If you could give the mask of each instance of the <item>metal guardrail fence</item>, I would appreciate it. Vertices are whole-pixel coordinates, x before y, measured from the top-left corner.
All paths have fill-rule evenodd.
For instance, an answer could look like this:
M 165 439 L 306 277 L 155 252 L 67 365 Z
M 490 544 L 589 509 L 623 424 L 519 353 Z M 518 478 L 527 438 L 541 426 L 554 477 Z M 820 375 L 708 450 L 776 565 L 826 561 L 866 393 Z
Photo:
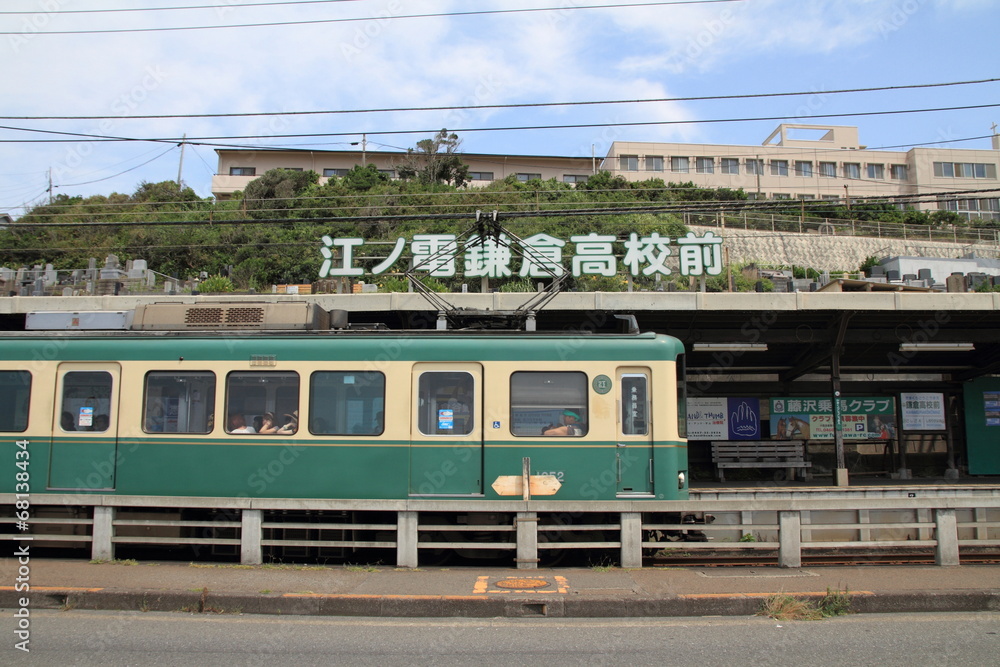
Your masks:
M 804 549 L 920 547 L 934 550 L 937 565 L 959 565 L 962 548 L 1000 546 L 1000 495 L 991 490 L 981 494 L 910 498 L 857 496 L 670 501 L 597 502 L 416 500 L 404 501 L 363 501 L 54 495 L 34 496 L 28 526 L 18 523 L 13 494 L 0 494 L 2 540 L 31 537 L 36 545 L 90 547 L 93 560 L 111 560 L 118 545 L 185 545 L 195 547 L 195 555 L 238 557 L 243 564 L 261 564 L 266 553 L 335 557 L 359 549 L 381 549 L 386 561 L 393 555 L 397 567 L 417 567 L 420 556 L 452 550 L 478 552 L 485 550 L 513 551 L 518 568 L 537 568 L 540 551 L 573 549 L 606 553 L 614 551 L 622 567 L 641 567 L 643 554 L 666 548 L 776 551 L 780 567 L 800 567 Z M 679 522 L 682 515 L 705 512 L 716 516 L 713 524 Z M 703 532 L 708 541 L 681 541 L 690 530 Z M 31 532 L 9 533 L 7 528 L 27 528 Z
M 835 219 L 821 219 L 775 214 L 764 214 L 744 211 L 739 213 L 725 214 L 721 212 L 709 214 L 689 212 L 683 214 L 684 225 L 777 232 L 810 233 L 832 236 L 853 236 L 913 241 L 924 241 L 988 246 L 1000 252 L 1000 229 L 973 227 L 914 225 Z

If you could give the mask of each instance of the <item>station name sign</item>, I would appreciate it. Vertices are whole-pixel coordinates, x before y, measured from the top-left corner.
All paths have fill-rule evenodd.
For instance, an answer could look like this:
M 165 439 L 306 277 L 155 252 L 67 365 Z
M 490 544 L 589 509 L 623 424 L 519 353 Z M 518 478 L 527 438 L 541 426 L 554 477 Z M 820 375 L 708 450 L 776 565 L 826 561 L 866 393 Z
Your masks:
M 415 234 L 407 244 L 407 238 L 397 238 L 385 259 L 368 269 L 355 265 L 357 250 L 366 244 L 363 238 L 342 238 L 322 237 L 320 278 L 376 276 L 388 271 L 401 260 L 408 244 L 410 252 L 409 268 L 437 277 L 454 277 L 461 261 L 464 277 L 506 278 L 511 276 L 544 278 L 564 275 L 567 261 L 573 276 L 590 275 L 612 277 L 619 273 L 619 261 L 632 276 L 670 275 L 673 271 L 666 264 L 676 249 L 678 273 L 684 276 L 720 275 L 723 270 L 721 246 L 723 239 L 710 232 L 698 237 L 693 233 L 674 239 L 654 233 L 643 236 L 632 232 L 626 241 L 619 241 L 616 236 L 593 233 L 571 236 L 568 241 L 545 234 L 538 234 L 515 242 L 502 233 L 498 239 L 474 237 L 459 242 L 454 234 Z

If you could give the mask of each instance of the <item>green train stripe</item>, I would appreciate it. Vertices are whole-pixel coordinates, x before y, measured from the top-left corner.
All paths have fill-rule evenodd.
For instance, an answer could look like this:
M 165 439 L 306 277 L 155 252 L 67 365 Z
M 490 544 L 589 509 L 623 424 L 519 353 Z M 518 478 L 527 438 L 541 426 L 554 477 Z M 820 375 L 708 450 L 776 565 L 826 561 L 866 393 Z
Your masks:
M 21 361 L 101 361 L 178 360 L 182 357 L 186 362 L 245 361 L 252 355 L 275 356 L 277 361 L 349 361 L 372 365 L 376 371 L 378 364 L 398 361 L 419 362 L 437 361 L 458 362 L 510 361 L 517 362 L 593 361 L 602 360 L 621 362 L 673 359 L 684 350 L 675 338 L 652 334 L 605 336 L 477 336 L 447 335 L 374 337 L 350 336 L 327 336 L 239 335 L 223 333 L 212 337 L 166 335 L 153 337 L 134 334 L 93 337 L 22 336 L 5 338 L 0 354 L 0 360 Z

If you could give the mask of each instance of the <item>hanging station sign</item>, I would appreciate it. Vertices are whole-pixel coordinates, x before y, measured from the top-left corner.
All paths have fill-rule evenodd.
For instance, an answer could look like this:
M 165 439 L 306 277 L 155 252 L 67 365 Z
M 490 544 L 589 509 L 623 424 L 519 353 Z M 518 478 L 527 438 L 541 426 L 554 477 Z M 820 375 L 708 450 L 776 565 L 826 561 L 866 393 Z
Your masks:
M 376 276 L 388 271 L 400 261 L 408 244 L 413 268 L 435 277 L 451 277 L 457 275 L 461 261 L 465 277 L 505 278 L 513 276 L 539 278 L 564 275 L 566 260 L 573 276 L 596 275 L 611 277 L 619 273 L 619 263 L 613 247 L 617 243 L 625 247 L 622 263 L 632 276 L 670 275 L 673 270 L 665 265 L 676 249 L 678 272 L 684 276 L 720 275 L 723 270 L 721 246 L 723 239 L 708 231 L 701 237 L 691 232 L 674 240 L 654 232 L 647 236 L 631 233 L 628 239 L 620 243 L 615 235 L 591 234 L 570 236 L 573 252 L 567 253 L 567 241 L 545 234 L 539 234 L 514 242 L 502 233 L 499 239 L 474 237 L 460 243 L 454 234 L 415 234 L 409 242 L 404 238 L 396 239 L 386 258 L 368 270 L 354 265 L 356 250 L 367 244 L 363 238 L 342 238 L 322 237 L 320 278 Z M 519 265 L 514 265 L 515 247 L 519 252 Z

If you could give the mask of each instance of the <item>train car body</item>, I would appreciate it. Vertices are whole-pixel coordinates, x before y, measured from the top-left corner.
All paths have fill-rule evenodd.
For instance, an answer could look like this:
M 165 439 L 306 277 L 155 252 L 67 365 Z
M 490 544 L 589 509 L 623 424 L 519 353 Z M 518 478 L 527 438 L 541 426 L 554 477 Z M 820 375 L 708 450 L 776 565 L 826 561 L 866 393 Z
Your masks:
M 13 465 L 22 449 L 30 455 L 31 494 L 61 493 L 234 498 L 383 499 L 434 498 L 505 499 L 511 494 L 502 479 L 520 475 L 526 458 L 532 475 L 555 477 L 560 484 L 548 500 L 687 499 L 687 451 L 677 406 L 682 403 L 682 345 L 674 338 L 651 334 L 591 335 L 461 333 L 192 331 L 180 332 L 8 332 L 0 342 L 0 454 Z M 0 477 L 0 493 L 22 490 L 13 471 Z

